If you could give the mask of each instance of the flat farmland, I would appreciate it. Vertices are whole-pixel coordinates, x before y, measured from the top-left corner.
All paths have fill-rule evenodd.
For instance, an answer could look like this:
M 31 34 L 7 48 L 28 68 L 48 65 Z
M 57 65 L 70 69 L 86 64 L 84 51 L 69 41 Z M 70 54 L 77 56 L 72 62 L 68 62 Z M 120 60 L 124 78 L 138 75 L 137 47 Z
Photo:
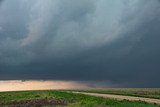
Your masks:
M 142 101 L 136 101 L 122 100 L 120 101 L 115 99 L 105 98 L 93 96 L 76 93 L 74 93 L 62 90 L 55 91 L 49 90 L 45 90 L 47 91 L 30 91 L 12 92 L 1 92 L 0 95 L 0 107 L 160 107 L 160 105 L 156 104 L 147 103 Z
M 106 94 L 121 95 L 131 96 L 140 97 L 151 98 L 160 99 L 160 88 L 107 88 L 103 89 L 96 89 L 84 90 L 80 90 L 78 91 L 86 92 L 97 93 Z

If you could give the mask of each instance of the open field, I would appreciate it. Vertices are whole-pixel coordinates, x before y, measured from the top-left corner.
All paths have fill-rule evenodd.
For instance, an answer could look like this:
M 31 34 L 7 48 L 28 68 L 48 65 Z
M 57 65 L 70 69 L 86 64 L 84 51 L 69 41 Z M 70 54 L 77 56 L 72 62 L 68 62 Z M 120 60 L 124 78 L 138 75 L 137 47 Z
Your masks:
M 141 97 L 129 96 L 120 95 L 106 94 L 95 93 L 83 92 L 71 92 L 73 93 L 77 93 L 81 94 L 94 96 L 99 97 L 108 98 L 115 99 L 121 101 L 122 100 L 137 101 L 143 101 L 148 103 L 159 104 L 160 106 L 160 99 L 148 98 Z
M 108 88 L 104 89 L 96 89 L 84 90 L 80 90 L 78 91 L 87 92 L 96 93 L 107 94 L 122 95 L 131 96 L 140 97 L 151 98 L 160 99 L 160 88 Z
M 6 92 L 0 93 L 0 107 L 26 107 L 30 106 L 37 107 L 50 107 L 54 106 L 76 107 L 160 107 L 159 105 L 154 104 L 150 104 L 140 101 L 130 101 L 124 100 L 120 101 L 112 99 L 103 98 L 91 96 L 86 95 L 69 93 L 65 92 L 57 91 L 25 91 L 23 92 Z

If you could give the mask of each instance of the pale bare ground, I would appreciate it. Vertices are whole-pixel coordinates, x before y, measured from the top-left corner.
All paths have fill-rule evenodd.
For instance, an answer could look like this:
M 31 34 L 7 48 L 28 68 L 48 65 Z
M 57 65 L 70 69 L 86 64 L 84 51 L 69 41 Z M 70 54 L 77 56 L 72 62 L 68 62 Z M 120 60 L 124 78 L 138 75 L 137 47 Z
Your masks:
M 160 106 L 160 99 L 147 98 L 139 97 L 129 96 L 119 95 L 105 94 L 94 93 L 80 92 L 71 92 L 73 93 L 77 94 L 75 93 L 82 94 L 89 95 L 93 96 L 106 98 L 110 98 L 118 100 L 122 100 L 137 101 L 143 101 L 148 103 L 152 103 L 159 104 Z

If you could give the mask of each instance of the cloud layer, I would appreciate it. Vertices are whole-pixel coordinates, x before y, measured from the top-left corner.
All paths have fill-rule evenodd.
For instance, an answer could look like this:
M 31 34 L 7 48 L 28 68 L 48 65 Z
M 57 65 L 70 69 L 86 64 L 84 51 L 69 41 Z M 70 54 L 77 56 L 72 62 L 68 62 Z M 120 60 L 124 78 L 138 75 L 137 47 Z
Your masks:
M 103 0 L 80 0 L 82 1 L 74 0 L 34 0 L 30 1 L 26 0 L 16 0 L 12 1 L 8 0 L 0 1 L 0 79 L 43 79 L 66 80 L 89 80 L 108 81 L 128 87 L 160 87 L 158 75 L 160 70 L 159 66 L 160 60 L 159 55 L 160 51 L 159 47 L 160 31 L 159 32 L 160 24 L 160 0 L 123 0 L 119 1 Z M 154 80 L 150 78 L 154 76 Z

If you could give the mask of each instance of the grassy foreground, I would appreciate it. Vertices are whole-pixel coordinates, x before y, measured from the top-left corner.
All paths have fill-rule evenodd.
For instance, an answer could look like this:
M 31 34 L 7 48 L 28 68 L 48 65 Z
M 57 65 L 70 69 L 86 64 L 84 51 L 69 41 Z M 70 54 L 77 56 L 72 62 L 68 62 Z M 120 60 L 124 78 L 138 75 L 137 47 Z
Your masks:
M 105 94 L 109 94 L 122 95 L 133 96 L 140 97 L 153 98 L 160 99 L 160 88 L 109 88 L 107 89 L 96 89 L 86 90 L 82 90 L 80 91 L 87 92 L 98 93 Z
M 65 92 L 55 91 L 28 91 L 24 92 L 8 92 L 0 93 L 0 107 L 11 107 L 9 106 L 3 106 L 6 105 L 13 104 L 10 102 L 20 101 L 40 99 L 55 99 L 60 100 L 66 103 L 67 104 L 62 106 L 69 107 L 160 107 L 159 105 L 153 104 L 149 104 L 144 102 L 138 101 L 126 101 L 128 100 L 119 101 L 111 99 L 100 98 L 98 97 L 90 96 L 79 94 L 74 94 Z M 44 107 L 43 105 L 39 105 L 35 107 Z M 47 107 L 53 107 L 51 106 L 44 106 Z M 22 106 L 17 106 L 20 107 Z M 13 105 L 12 107 L 14 107 Z

